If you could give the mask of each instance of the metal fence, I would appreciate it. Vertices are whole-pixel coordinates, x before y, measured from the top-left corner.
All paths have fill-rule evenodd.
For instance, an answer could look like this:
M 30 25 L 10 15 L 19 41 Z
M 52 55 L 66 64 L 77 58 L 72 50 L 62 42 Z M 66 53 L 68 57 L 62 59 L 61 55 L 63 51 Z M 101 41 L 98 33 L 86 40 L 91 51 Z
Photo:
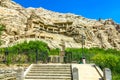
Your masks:
M 53 54 L 52 58 L 50 54 L 49 55 L 47 51 L 41 51 L 37 49 L 35 50 L 12 50 L 4 49 L 6 50 L 1 50 L 0 53 L 0 63 L 19 63 L 17 62 L 24 63 L 28 63 L 28 62 L 32 63 L 36 63 L 41 62 L 41 63 L 54 62 L 60 62 L 60 55 L 54 56 Z M 95 55 L 90 53 L 83 53 L 85 54 L 81 53 L 77 52 L 79 53 L 67 52 L 65 52 L 64 57 L 63 55 L 64 59 L 64 63 L 82 63 L 82 58 L 85 58 L 87 63 L 92 63 L 91 57 L 92 57 Z M 51 58 L 55 60 L 53 62 L 51 59 Z M 56 60 L 58 61 L 55 61 Z
M 47 61 L 48 57 L 48 53 L 44 51 L 45 52 L 40 51 L 36 49 L 37 50 L 23 50 L 25 51 L 17 50 L 11 50 L 5 49 L 7 50 L 1 50 L 0 53 L 0 63 L 19 63 L 17 62 L 24 63 L 28 63 L 29 62 L 34 63 L 38 63 L 38 61 L 46 63 L 45 62 Z
M 84 53 L 76 53 L 68 52 L 70 53 L 66 52 L 65 51 L 64 62 L 67 63 L 77 63 L 82 64 L 82 62 L 83 64 L 82 59 L 85 59 L 87 63 L 91 63 L 94 62 L 90 59 L 96 54 L 86 53 L 82 54 Z

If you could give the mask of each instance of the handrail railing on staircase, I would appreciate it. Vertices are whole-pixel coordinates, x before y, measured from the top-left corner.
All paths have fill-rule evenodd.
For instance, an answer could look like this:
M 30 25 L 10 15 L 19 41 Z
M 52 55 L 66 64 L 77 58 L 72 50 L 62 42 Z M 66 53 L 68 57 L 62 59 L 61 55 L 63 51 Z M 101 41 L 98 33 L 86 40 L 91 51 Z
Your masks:
M 102 75 L 98 69 L 96 65 L 93 65 L 93 67 L 95 67 L 96 70 L 100 76 L 102 80 L 104 80 L 103 76 Z
M 33 65 L 34 64 L 31 64 L 24 73 L 23 77 L 27 76 L 26 75 L 29 71 Z
M 72 68 L 72 65 L 70 63 L 71 75 L 71 80 L 73 80 Z

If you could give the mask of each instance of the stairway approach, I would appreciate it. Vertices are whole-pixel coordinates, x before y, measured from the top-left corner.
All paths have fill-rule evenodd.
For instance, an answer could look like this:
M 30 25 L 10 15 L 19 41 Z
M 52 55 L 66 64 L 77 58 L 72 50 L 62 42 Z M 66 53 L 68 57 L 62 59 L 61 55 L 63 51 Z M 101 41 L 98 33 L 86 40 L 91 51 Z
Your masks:
M 74 68 L 77 68 L 78 69 L 78 72 L 79 74 L 78 74 L 79 80 L 102 80 L 103 74 L 102 70 L 98 66 L 95 66 L 95 64 L 72 64 L 72 67 L 74 69 Z M 71 73 L 74 74 L 74 73 Z M 74 72 L 74 71 L 73 72 Z
M 26 75 L 25 73 L 25 77 L 24 80 L 71 80 L 71 68 L 70 64 L 32 64 L 27 73 Z

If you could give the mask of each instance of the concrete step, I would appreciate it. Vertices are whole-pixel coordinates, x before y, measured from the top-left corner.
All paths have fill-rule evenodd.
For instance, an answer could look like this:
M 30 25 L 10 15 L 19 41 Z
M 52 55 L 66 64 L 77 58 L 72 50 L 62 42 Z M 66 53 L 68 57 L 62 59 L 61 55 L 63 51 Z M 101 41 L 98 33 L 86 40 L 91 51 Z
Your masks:
M 37 74 L 39 73 L 28 73 L 27 76 L 71 76 L 71 74 L 50 74 L 48 73 L 49 74 L 45 73 L 47 74 L 41 73 Z
M 70 79 L 23 79 L 26 80 L 72 80 Z
M 71 75 L 70 77 L 66 76 L 62 77 L 64 76 L 27 76 L 24 78 L 29 79 L 71 79 Z
M 57 65 L 53 64 L 55 65 L 51 64 L 53 65 L 47 64 L 41 64 L 43 65 L 39 64 L 41 65 L 37 64 L 39 65 L 35 64 L 32 66 L 36 67 L 70 67 L 70 65 L 66 64 L 61 65 L 63 64 Z M 46 65 L 47 65 L 48 66 L 46 66 Z
M 33 67 L 30 69 L 69 69 L 71 67 Z
M 47 73 L 45 74 L 49 73 L 49 74 L 53 73 L 58 74 L 58 73 L 63 74 L 71 74 L 71 71 L 29 71 L 29 73 L 45 73 L 43 74 Z
M 59 70 L 57 69 L 62 70 L 69 70 L 71 68 L 69 67 L 67 68 L 31 68 L 31 70 L 47 70 L 45 69 L 50 70 Z
M 29 71 L 69 71 L 70 69 L 71 68 L 67 69 L 32 69 Z
M 69 68 L 71 66 L 32 66 L 35 68 Z

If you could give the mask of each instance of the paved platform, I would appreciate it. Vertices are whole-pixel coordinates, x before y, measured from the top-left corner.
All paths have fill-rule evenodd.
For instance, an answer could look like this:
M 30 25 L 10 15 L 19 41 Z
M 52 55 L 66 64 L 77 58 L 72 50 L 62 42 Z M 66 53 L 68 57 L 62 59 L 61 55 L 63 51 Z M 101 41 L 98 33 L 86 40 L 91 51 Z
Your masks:
M 101 80 L 101 77 L 97 71 L 94 66 L 94 64 L 72 64 L 72 68 L 78 68 L 79 80 Z M 103 73 L 100 68 L 96 66 L 102 76 L 103 76 Z

